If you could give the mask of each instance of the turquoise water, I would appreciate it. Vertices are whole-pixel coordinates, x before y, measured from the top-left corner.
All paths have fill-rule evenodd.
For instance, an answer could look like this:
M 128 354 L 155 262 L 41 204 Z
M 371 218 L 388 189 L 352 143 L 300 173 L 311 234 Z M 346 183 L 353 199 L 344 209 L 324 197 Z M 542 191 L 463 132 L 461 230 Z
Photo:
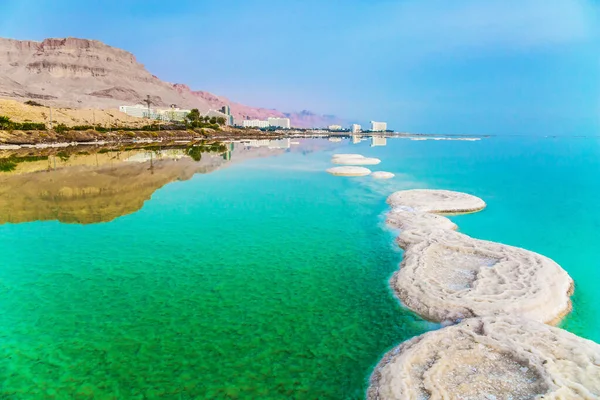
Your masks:
M 600 213 L 597 209 L 600 143 L 597 139 L 491 138 L 476 142 L 388 140 L 386 147 L 369 147 L 368 142 L 339 144 L 338 152 L 358 152 L 383 159 L 380 169 L 398 174 L 391 181 L 334 177 L 323 172 L 333 151 L 292 151 L 276 156 L 245 161 L 208 174 L 198 174 L 188 181 L 174 182 L 156 191 L 140 210 L 107 223 L 79 225 L 44 222 L 0 225 L 0 385 L 2 398 L 153 399 L 362 399 L 371 369 L 385 351 L 401 341 L 435 327 L 397 305 L 386 284 L 402 256 L 393 244 L 393 233 L 384 228 L 385 197 L 395 190 L 420 187 L 455 189 L 475 194 L 487 200 L 488 208 L 479 214 L 452 217 L 466 234 L 536 250 L 558 261 L 575 280 L 574 310 L 562 326 L 582 336 L 600 342 L 600 295 L 595 288 L 600 276 L 595 249 L 600 237 Z M 320 148 L 319 142 L 305 141 L 299 150 Z

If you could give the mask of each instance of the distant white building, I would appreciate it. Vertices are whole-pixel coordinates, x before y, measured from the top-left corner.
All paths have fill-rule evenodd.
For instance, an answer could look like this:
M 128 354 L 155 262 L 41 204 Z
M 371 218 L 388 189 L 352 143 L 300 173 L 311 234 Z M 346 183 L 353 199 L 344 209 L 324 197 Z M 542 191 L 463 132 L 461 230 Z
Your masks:
M 387 130 L 387 123 L 385 122 L 381 122 L 371 121 L 371 131 L 376 132 L 382 132 Z
M 388 145 L 387 144 L 387 139 L 384 137 L 373 136 L 371 139 L 371 147 L 384 146 Z
M 328 128 L 329 131 L 340 131 L 342 130 L 342 126 L 340 125 L 329 125 Z
M 357 124 L 352 124 L 351 127 L 351 133 L 360 133 L 362 128 L 361 125 Z
M 270 127 L 274 127 L 286 129 L 290 129 L 291 127 L 290 119 L 288 118 L 284 118 L 268 117 L 267 121 Z
M 145 105 L 138 104 L 133 106 L 120 106 L 118 110 L 130 116 L 141 118 L 149 118 L 154 120 L 171 121 L 182 121 L 191 110 L 181 109 L 175 107 L 163 109 L 155 109 L 149 108 Z
M 256 119 L 252 119 L 254 120 L 244 120 L 242 121 L 242 125 L 243 127 L 252 128 L 268 128 L 269 126 L 269 122 Z

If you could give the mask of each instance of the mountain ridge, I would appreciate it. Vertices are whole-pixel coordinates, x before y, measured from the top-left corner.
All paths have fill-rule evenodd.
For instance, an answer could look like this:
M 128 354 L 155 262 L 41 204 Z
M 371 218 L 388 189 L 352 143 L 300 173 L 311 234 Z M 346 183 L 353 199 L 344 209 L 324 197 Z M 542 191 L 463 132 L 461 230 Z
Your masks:
M 187 84 L 166 82 L 151 73 L 138 61 L 133 53 L 95 40 L 68 37 L 64 38 L 49 38 L 39 41 L 0 38 L 0 97 L 18 100 L 42 100 L 50 105 L 69 107 L 115 108 L 121 105 L 134 105 L 143 102 L 149 94 L 153 107 L 167 107 L 174 104 L 181 108 L 197 108 L 203 112 L 229 105 L 236 120 L 251 119 L 265 119 L 269 117 L 288 117 L 294 127 L 320 127 L 344 122 L 332 115 L 320 115 L 307 111 L 286 113 L 278 110 L 251 106 L 231 101 L 225 97 L 201 90 L 194 91 Z

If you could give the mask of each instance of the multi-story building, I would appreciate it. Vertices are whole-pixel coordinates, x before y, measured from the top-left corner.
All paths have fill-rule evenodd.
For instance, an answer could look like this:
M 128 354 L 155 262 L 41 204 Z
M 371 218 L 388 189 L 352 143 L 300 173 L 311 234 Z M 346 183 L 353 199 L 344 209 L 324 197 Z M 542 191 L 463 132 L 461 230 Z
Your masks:
M 267 121 L 270 127 L 276 127 L 286 129 L 290 129 L 291 127 L 290 119 L 288 118 L 284 118 L 268 117 Z
M 232 113 L 231 115 L 231 110 L 229 105 L 225 105 L 220 109 L 220 113 L 221 112 L 227 116 L 226 121 L 226 125 L 230 126 L 234 125 L 234 119 Z
M 175 107 L 164 109 L 155 109 L 149 108 L 145 105 L 138 104 L 133 106 L 120 106 L 118 110 L 128 115 L 140 118 L 147 118 L 155 120 L 170 121 L 182 121 L 191 110 L 180 109 Z
M 352 124 L 351 127 L 351 133 L 360 133 L 361 131 L 361 125 L 357 124 Z
M 242 125 L 243 127 L 256 128 L 268 128 L 269 126 L 269 122 L 256 119 L 252 119 L 254 120 L 244 120 L 242 121 Z
M 381 122 L 371 121 L 371 131 L 376 132 L 382 132 L 387 130 L 387 123 L 385 122 Z
M 329 131 L 340 131 L 342 130 L 342 126 L 341 125 L 337 125 L 333 124 L 335 125 L 329 125 L 328 128 Z

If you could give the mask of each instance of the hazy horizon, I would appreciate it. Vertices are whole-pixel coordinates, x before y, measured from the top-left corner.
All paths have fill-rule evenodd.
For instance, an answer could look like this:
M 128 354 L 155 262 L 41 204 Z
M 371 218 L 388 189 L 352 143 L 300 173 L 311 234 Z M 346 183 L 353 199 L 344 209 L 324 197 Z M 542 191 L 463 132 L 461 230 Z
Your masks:
M 3 13 L 11 17 L 0 20 L 0 36 L 23 40 L 42 40 L 48 37 L 80 37 L 98 40 L 133 53 L 150 72 L 167 81 L 187 84 L 195 90 L 205 90 L 241 103 L 289 112 L 307 109 L 320 114 L 333 114 L 352 122 L 364 123 L 369 120 L 384 120 L 395 130 L 427 133 L 576 135 L 600 134 L 599 4 L 591 0 L 557 0 L 550 3 L 539 0 L 482 2 L 463 0 L 450 3 L 439 1 L 338 1 L 320 2 L 230 1 L 226 7 L 212 2 L 182 0 L 174 6 L 155 1 L 132 1 L 125 4 L 112 0 L 97 4 L 85 4 L 69 0 L 47 1 L 3 1 Z

